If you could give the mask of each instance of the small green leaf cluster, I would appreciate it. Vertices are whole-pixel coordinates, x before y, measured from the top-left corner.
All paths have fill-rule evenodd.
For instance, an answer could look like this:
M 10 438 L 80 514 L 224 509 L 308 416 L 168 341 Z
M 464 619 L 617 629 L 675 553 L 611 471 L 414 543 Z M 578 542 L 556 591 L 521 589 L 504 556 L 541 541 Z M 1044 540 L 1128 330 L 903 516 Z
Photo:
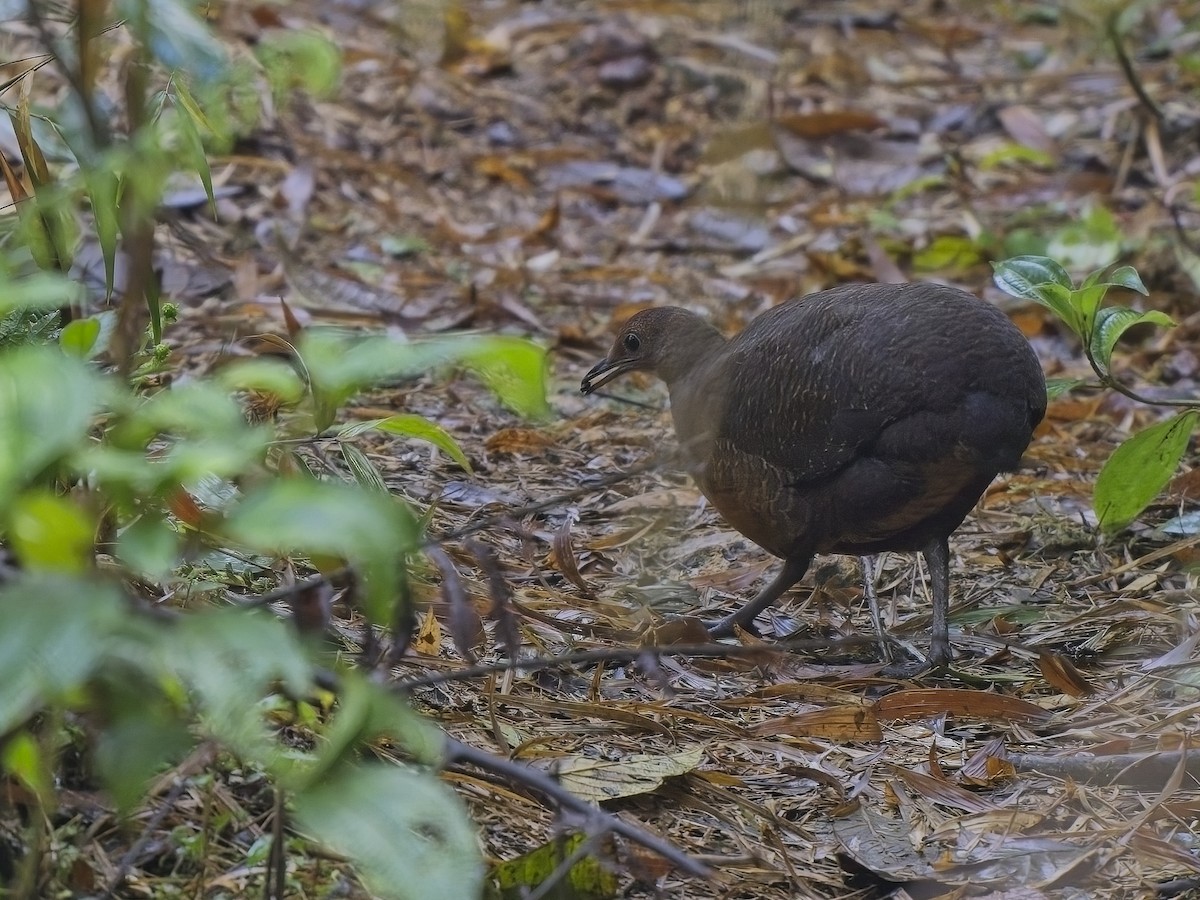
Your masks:
M 1162 312 L 1153 310 L 1144 312 L 1125 307 L 1103 305 L 1109 290 L 1115 287 L 1149 295 L 1142 280 L 1134 268 L 1125 265 L 1105 274 L 1103 269 L 1093 271 L 1077 286 L 1062 265 L 1050 258 L 1038 256 L 1020 256 L 995 264 L 995 282 L 1000 289 L 1015 297 L 1039 303 L 1052 311 L 1082 342 L 1084 352 L 1101 386 L 1112 389 L 1141 402 L 1182 408 L 1177 414 L 1132 436 L 1114 451 L 1104 466 L 1095 485 L 1094 506 L 1102 530 L 1115 533 L 1132 523 L 1167 484 L 1184 454 L 1200 413 L 1200 404 L 1187 401 L 1147 400 L 1128 388 L 1112 375 L 1112 354 L 1120 338 L 1133 326 L 1144 324 L 1171 327 L 1175 323 Z M 1060 393 L 1086 383 L 1081 379 L 1073 379 L 1051 386 L 1052 393 Z

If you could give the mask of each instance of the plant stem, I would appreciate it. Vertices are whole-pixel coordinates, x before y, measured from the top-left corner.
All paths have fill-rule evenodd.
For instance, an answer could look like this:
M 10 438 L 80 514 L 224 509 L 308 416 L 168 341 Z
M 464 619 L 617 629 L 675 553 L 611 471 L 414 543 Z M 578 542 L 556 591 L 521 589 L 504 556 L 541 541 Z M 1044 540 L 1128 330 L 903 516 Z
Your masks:
M 1121 37 L 1117 29 L 1117 14 L 1110 16 L 1106 25 L 1106 32 L 1125 78 L 1141 104 L 1160 122 L 1164 120 L 1164 114 L 1156 102 L 1149 96 L 1137 74 L 1130 58 L 1124 47 Z

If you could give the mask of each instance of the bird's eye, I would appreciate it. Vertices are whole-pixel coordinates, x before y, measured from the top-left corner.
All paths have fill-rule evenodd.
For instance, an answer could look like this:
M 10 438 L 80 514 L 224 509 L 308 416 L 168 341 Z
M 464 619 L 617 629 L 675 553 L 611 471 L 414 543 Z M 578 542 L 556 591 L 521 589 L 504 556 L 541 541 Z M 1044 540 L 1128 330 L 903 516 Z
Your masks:
M 640 339 L 635 333 L 628 333 L 623 340 L 623 345 L 626 350 L 630 352 L 637 352 L 640 348 Z

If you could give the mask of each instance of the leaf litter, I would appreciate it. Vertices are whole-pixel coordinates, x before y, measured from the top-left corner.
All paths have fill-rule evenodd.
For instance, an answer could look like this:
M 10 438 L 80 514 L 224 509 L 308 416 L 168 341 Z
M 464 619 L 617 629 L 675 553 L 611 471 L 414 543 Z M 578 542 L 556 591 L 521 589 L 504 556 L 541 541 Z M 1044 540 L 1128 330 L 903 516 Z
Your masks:
M 227 352 L 230 335 L 289 333 L 304 320 L 428 335 L 467 328 L 535 337 L 553 347 L 552 418 L 522 423 L 470 379 L 422 374 L 351 401 L 347 421 L 417 415 L 434 424 L 433 444 L 372 429 L 355 436 L 345 464 L 314 449 L 313 466 L 349 479 L 374 468 L 383 486 L 431 511 L 433 538 L 479 527 L 473 549 L 454 539 L 412 581 L 420 632 L 392 672 L 419 708 L 463 743 L 537 765 L 715 867 L 712 882 L 684 878 L 626 841 L 561 843 L 570 824 L 514 787 L 458 769 L 445 776 L 471 807 L 489 861 L 516 860 L 541 846 L 600 860 L 604 895 L 751 898 L 931 895 L 974 887 L 992 897 L 1181 896 L 1200 888 L 1200 775 L 1193 760 L 1198 717 L 1196 535 L 1178 526 L 1194 503 L 1190 467 L 1128 532 L 1102 540 L 1089 496 L 1100 467 L 1122 437 L 1161 419 L 1117 396 L 1067 394 L 1054 401 L 1020 472 L 1001 479 L 955 536 L 954 678 L 907 686 L 882 677 L 852 565 L 820 566 L 770 616 L 767 630 L 808 650 L 753 643 L 719 656 L 631 654 L 649 635 L 694 641 L 695 630 L 661 623 L 664 614 L 712 615 L 734 609 L 771 570 L 772 560 L 724 525 L 686 478 L 668 465 L 644 466 L 674 441 L 660 389 L 637 378 L 607 401 L 578 397 L 579 376 L 605 351 L 613 322 L 648 304 L 681 303 L 731 331 L 786 297 L 855 279 L 940 278 L 1004 304 L 1056 378 L 1088 374 L 1080 353 L 1042 309 L 1010 304 L 991 287 L 988 262 L 1045 241 L 1071 259 L 1132 261 L 1178 329 L 1120 345 L 1115 363 L 1130 375 L 1152 371 L 1173 396 L 1197 392 L 1195 293 L 1199 222 L 1186 86 L 1170 81 L 1176 57 L 1193 64 L 1197 3 L 1150 4 L 1138 29 L 1137 71 L 1169 117 L 1150 117 L 1086 21 L 1015 4 L 698 3 L 504 3 L 290 4 L 284 20 L 232 3 L 216 23 L 228 41 L 252 41 L 264 27 L 326 27 L 345 52 L 344 86 L 331 101 L 301 100 L 231 159 L 215 161 L 219 225 L 196 203 L 175 202 L 163 271 L 178 273 L 180 366 L 203 371 Z M 261 838 L 268 810 L 260 793 L 230 774 L 185 784 L 156 829 L 195 829 L 218 807 Z M 919 639 L 929 623 L 924 583 L 913 558 L 886 555 L 876 576 L 886 620 L 900 639 Z M 243 890 L 253 877 L 239 845 L 216 840 L 202 890 Z M 586 664 L 505 668 L 519 642 L 521 659 L 614 651 Z M 138 856 L 128 889 L 149 890 L 167 839 Z M 114 868 L 98 842 L 76 877 L 83 891 Z M 347 651 L 359 651 L 360 623 L 334 604 L 334 627 Z M 88 809 L 96 798 L 64 796 L 65 808 Z M 473 661 L 492 672 L 457 680 Z

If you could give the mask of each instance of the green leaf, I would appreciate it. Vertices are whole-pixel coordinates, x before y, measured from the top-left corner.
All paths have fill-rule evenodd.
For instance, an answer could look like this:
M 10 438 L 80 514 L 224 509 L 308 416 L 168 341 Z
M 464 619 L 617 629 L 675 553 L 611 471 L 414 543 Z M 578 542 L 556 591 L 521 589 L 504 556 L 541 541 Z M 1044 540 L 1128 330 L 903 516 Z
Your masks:
M 196 123 L 191 116 L 187 106 L 177 102 L 175 106 L 175 115 L 174 120 L 177 126 L 181 145 L 180 150 L 188 167 L 197 173 L 203 185 L 213 217 L 217 219 L 217 211 L 210 167 L 201 136 Z
M 0 666 L 0 734 L 9 732 L 51 699 L 78 688 L 90 675 L 128 615 L 127 605 L 116 592 L 92 578 L 86 580 L 25 574 L 0 590 Z
M 82 362 L 54 348 L 29 346 L 10 349 L 0 355 L 0 510 L 10 502 L 17 486 L 35 481 L 53 463 L 85 444 L 93 419 L 109 390 L 107 380 Z
M 961 271 L 979 263 L 982 257 L 979 246 L 969 237 L 957 235 L 942 235 L 937 237 L 926 247 L 916 252 L 913 257 L 913 264 L 916 269 L 927 272 Z
M 356 446 L 343 440 L 339 445 L 343 458 L 359 486 L 367 490 L 382 494 L 389 494 L 388 490 L 381 474 L 373 462 Z
M 0 290 L 0 316 L 15 310 L 36 309 L 52 309 L 69 306 L 79 303 L 84 297 L 83 287 L 56 272 L 39 272 L 10 281 L 1 282 L 4 289 Z
M 403 743 L 405 749 L 420 761 L 433 765 L 439 764 L 443 754 L 444 738 L 441 732 L 427 720 L 414 712 L 392 692 L 355 672 L 348 672 L 340 679 L 337 711 L 327 729 L 313 767 L 300 772 L 293 786 L 298 791 L 322 781 L 328 772 L 358 761 L 358 749 L 385 737 Z
M 236 753 L 265 766 L 287 766 L 257 701 L 278 682 L 284 694 L 303 698 L 313 689 L 311 668 L 297 634 L 286 623 L 260 610 L 233 609 L 184 616 L 169 630 L 159 631 L 143 650 L 162 671 L 172 673 L 198 703 L 206 730 Z
M 378 336 L 361 339 L 330 329 L 310 329 L 305 332 L 298 348 L 300 357 L 309 374 L 315 409 L 314 416 L 317 428 L 322 431 L 332 424 L 340 405 L 357 391 L 385 380 L 416 376 L 447 367 L 463 367 L 476 374 L 510 408 L 522 415 L 543 416 L 549 411 L 545 395 L 546 350 L 531 341 L 506 336 L 468 335 L 407 341 Z
M 431 897 L 474 898 L 481 894 L 483 871 L 475 831 L 455 794 L 431 774 L 381 764 L 341 766 L 315 785 L 296 794 L 293 804 L 299 824 L 317 840 L 354 860 L 371 891 L 386 900 L 426 900 Z
M 402 414 L 374 420 L 349 423 L 340 429 L 338 435 L 340 439 L 345 440 L 371 430 L 377 430 L 403 437 L 415 438 L 432 444 L 445 452 L 459 465 L 468 472 L 472 471 L 471 464 L 453 437 L 444 429 L 422 416 L 414 414 Z
M 114 287 L 116 250 L 119 233 L 118 211 L 119 182 L 115 169 L 105 164 L 87 170 L 85 176 L 96 236 L 101 249 L 105 268 L 105 299 L 111 300 Z
M 115 554 L 130 570 L 151 581 L 163 580 L 168 577 L 179 563 L 181 552 L 181 543 L 179 535 L 164 518 L 146 512 L 119 533 Z
M 1140 312 L 1122 307 L 1109 307 L 1099 311 L 1090 343 L 1090 352 L 1101 370 L 1106 373 L 1109 371 L 1112 352 L 1121 336 L 1130 328 L 1139 324 L 1153 324 L 1171 328 L 1176 324 L 1169 316 L 1159 311 Z
M 355 566 L 364 579 L 365 611 L 373 622 L 388 621 L 398 584 L 398 567 L 403 555 L 417 549 L 420 534 L 411 512 L 398 500 L 342 484 L 294 479 L 275 482 L 246 497 L 229 515 L 228 534 L 243 543 L 266 552 L 339 557 Z
M 1042 256 L 1018 256 L 994 264 L 994 280 L 997 286 L 1006 293 L 1019 298 L 1042 302 L 1041 290 L 1047 285 L 1056 285 L 1069 291 L 1073 289 L 1072 280 L 1064 268 L 1051 258 Z
M 267 358 L 258 358 L 236 361 L 221 368 L 215 375 L 215 382 L 227 391 L 254 390 L 274 395 L 285 403 L 297 403 L 303 398 L 306 389 L 296 372 L 286 361 Z
M 1130 524 L 1158 494 L 1171 478 L 1186 448 L 1200 411 L 1188 410 L 1144 430 L 1125 441 L 1106 462 L 1097 480 L 1094 495 L 1094 504 L 1102 529 L 1107 532 L 1115 532 Z
M 1031 300 L 1049 308 L 1070 328 L 1078 334 L 1082 334 L 1082 321 L 1080 312 L 1075 303 L 1070 276 L 1058 263 L 1047 257 L 1024 256 L 1013 258 L 994 264 L 994 282 L 1004 292 L 1021 299 Z
M 22 782 L 37 795 L 39 801 L 47 811 L 53 807 L 54 795 L 54 776 L 46 756 L 37 740 L 26 731 L 21 731 L 7 738 L 0 754 L 0 770 L 9 773 Z
M 181 713 L 171 708 L 171 704 L 159 693 L 147 685 L 120 685 L 118 700 L 107 704 L 105 722 L 95 746 L 94 761 L 99 774 L 122 812 L 131 812 L 144 798 L 144 793 L 152 778 L 181 757 L 195 743 Z M 246 706 L 253 708 L 253 697 L 246 696 Z
M 59 342 L 64 351 L 81 359 L 86 359 L 90 358 L 99 338 L 101 330 L 101 322 L 97 317 L 72 320 L 65 326 L 60 334 Z
M 66 574 L 79 574 L 86 570 L 91 561 L 95 526 L 76 504 L 47 490 L 35 490 L 20 494 L 6 512 L 8 536 L 22 565 L 31 570 L 39 569 Z
M 341 70 L 341 52 L 338 47 L 317 32 L 308 30 L 276 30 L 263 34 L 255 50 L 277 97 L 293 87 L 302 88 L 318 98 L 328 96 L 338 86 Z
M 1108 277 L 1108 284 L 1126 288 L 1137 292 L 1147 297 L 1149 293 L 1136 269 L 1130 266 L 1123 266 L 1113 271 Z
M 1048 400 L 1052 401 L 1081 385 L 1089 383 L 1087 379 L 1075 378 L 1046 378 Z

